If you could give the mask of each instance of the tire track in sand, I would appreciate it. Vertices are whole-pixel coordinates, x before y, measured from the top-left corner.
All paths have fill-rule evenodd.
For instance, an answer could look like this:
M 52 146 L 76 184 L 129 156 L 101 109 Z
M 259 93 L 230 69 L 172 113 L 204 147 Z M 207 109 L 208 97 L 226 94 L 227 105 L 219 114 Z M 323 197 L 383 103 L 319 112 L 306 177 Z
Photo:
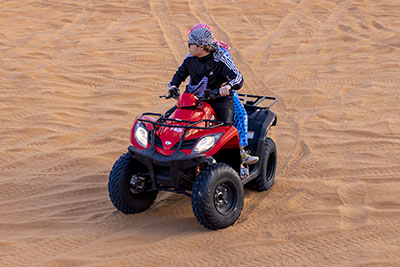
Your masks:
M 364 184 L 362 182 L 354 181 L 355 182 L 350 182 L 340 185 L 337 189 L 337 193 L 339 197 L 343 204 L 338 207 L 341 216 L 341 220 L 340 227 L 343 229 L 351 229 L 361 227 L 365 225 L 367 221 L 370 210 L 366 207 L 365 203 L 366 191 Z
M 278 81 L 285 76 L 300 64 L 302 64 L 308 58 L 314 56 L 314 52 L 320 47 L 322 42 L 327 39 L 339 22 L 344 16 L 347 11 L 351 6 L 351 2 L 347 1 L 339 4 L 333 11 L 328 18 L 326 22 L 324 22 L 316 32 L 316 33 L 311 36 L 310 39 L 313 40 L 312 45 L 300 45 L 296 53 L 297 55 L 287 64 L 283 66 L 277 71 L 268 76 L 274 77 L 266 84 L 270 85 Z
M 182 44 L 185 42 L 176 42 L 176 40 L 181 37 L 181 33 L 174 23 L 169 22 L 170 15 L 168 12 L 168 7 L 165 1 L 158 1 L 150 0 L 150 8 L 153 16 L 156 20 L 163 34 L 163 36 L 168 46 L 172 52 L 175 60 L 177 64 L 180 64 L 182 60 L 184 55 L 181 51 L 186 51 L 187 49 L 186 45 Z
M 86 11 L 82 13 L 77 13 L 70 24 L 70 25 L 63 27 L 59 30 L 50 34 L 45 34 L 43 39 L 34 39 L 30 41 L 24 46 L 20 48 L 19 47 L 15 47 L 12 52 L 2 56 L 2 60 L 12 58 L 27 53 L 26 51 L 32 52 L 43 48 L 46 44 L 65 38 L 65 35 L 75 30 L 81 26 L 87 23 L 94 14 L 94 10 L 86 7 L 73 6 Z

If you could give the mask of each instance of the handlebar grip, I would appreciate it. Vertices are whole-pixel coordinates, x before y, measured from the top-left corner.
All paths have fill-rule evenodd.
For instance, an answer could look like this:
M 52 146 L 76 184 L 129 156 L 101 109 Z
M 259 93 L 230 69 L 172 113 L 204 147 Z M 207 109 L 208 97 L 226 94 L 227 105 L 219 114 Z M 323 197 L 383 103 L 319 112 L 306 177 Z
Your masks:
M 209 97 L 214 98 L 224 97 L 225 96 L 221 96 L 219 92 L 219 89 L 211 89 L 206 89 L 206 91 L 208 90 L 209 94 L 208 94 Z M 233 96 L 233 90 L 235 89 L 230 89 L 229 92 L 229 96 Z M 206 95 L 207 97 L 207 94 L 205 94 Z

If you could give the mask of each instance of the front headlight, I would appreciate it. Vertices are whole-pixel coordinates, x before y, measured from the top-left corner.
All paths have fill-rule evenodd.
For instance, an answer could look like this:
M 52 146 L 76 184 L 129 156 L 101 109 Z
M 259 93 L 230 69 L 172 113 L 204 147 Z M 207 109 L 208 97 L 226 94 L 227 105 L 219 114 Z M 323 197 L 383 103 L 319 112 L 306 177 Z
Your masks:
M 218 134 L 214 134 L 203 137 L 197 142 L 192 151 L 192 154 L 198 154 L 203 153 L 207 151 L 212 148 L 223 134 L 224 133 L 216 133 Z
M 145 148 L 147 148 L 148 142 L 148 132 L 144 126 L 141 122 L 137 122 L 136 126 L 135 127 L 134 135 L 136 140 L 139 144 Z

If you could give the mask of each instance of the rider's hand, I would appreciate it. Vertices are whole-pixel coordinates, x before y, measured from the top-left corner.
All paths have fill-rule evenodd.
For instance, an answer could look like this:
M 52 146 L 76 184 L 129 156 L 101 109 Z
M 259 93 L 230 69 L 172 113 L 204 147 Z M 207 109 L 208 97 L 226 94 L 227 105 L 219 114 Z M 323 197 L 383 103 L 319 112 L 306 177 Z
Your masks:
M 173 85 L 169 87 L 168 90 L 168 95 L 172 97 L 176 97 L 179 96 L 179 89 L 174 85 Z
M 220 86 L 219 92 L 221 96 L 225 96 L 230 95 L 230 91 L 228 91 L 232 88 L 231 85 L 227 84 L 225 85 L 221 87 Z

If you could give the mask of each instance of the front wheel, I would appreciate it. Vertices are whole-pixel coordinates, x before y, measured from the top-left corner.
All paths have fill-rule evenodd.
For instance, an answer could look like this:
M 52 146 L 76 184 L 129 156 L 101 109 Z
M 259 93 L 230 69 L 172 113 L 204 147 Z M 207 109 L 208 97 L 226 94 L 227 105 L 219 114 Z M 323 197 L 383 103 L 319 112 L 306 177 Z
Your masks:
M 142 170 L 144 166 L 140 165 L 140 163 L 135 160 L 132 154 L 128 152 L 121 156 L 115 163 L 110 173 L 108 187 L 110 199 L 114 206 L 120 211 L 127 214 L 138 213 L 148 209 L 153 203 L 157 197 L 158 191 L 154 191 L 138 193 L 132 192 L 130 181 L 135 173 Z
M 196 179 L 192 188 L 192 196 L 191 198 L 193 211 L 198 221 L 206 228 L 214 230 L 222 229 L 234 224 L 240 215 L 243 205 L 244 193 L 243 186 L 237 173 L 237 172 L 228 165 L 223 163 L 219 163 L 207 167 L 201 171 L 199 175 Z
M 276 171 L 277 161 L 277 151 L 275 142 L 271 138 L 267 138 L 265 144 L 263 153 L 264 153 L 262 161 L 260 175 L 256 178 L 252 180 L 248 183 L 246 185 L 247 188 L 258 191 L 264 191 L 269 189 L 273 185 Z

